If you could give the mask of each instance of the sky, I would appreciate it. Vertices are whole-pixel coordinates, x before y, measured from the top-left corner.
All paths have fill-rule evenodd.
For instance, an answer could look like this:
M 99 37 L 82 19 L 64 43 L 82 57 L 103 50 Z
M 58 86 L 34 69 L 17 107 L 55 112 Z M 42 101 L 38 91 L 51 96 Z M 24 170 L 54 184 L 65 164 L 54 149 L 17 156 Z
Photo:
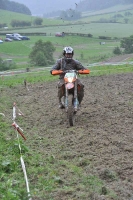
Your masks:
M 77 4 L 82 1 L 80 0 L 65 0 L 67 1 L 59 0 L 47 0 L 49 1 L 45 0 L 13 0 L 13 1 L 23 4 L 29 8 L 33 16 L 34 15 L 41 15 L 55 11 L 62 10 L 66 10 L 72 8 L 70 9 L 75 9 Z

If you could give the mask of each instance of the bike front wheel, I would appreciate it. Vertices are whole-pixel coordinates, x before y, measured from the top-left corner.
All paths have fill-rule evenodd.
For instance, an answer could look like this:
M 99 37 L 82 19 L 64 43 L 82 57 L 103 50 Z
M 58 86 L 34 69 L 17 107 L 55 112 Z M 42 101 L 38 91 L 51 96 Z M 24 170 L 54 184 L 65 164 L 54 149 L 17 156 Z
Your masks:
M 73 95 L 69 95 L 68 98 L 68 107 L 67 116 L 69 121 L 69 125 L 72 126 L 74 126 L 75 118 L 75 114 L 73 106 Z

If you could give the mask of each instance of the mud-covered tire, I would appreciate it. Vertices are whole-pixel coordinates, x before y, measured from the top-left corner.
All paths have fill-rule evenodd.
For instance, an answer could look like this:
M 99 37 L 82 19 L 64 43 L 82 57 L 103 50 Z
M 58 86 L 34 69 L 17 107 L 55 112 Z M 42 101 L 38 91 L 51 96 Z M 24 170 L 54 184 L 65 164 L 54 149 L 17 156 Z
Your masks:
M 65 99 L 64 95 L 61 99 L 61 102 L 65 109 Z
M 75 125 L 74 124 L 75 119 L 74 121 L 74 119 L 75 117 L 73 105 L 72 101 L 73 103 L 73 95 L 69 95 L 68 98 L 68 110 L 67 115 L 70 127 L 71 126 Z

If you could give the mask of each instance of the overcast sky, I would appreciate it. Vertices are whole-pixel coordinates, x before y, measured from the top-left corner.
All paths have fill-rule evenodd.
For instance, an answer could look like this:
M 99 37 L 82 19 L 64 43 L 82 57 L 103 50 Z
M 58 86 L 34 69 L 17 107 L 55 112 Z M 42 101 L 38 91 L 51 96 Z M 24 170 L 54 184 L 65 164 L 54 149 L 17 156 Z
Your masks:
M 70 8 L 75 9 L 77 4 L 82 1 L 80 0 L 63 0 L 65 1 L 61 0 L 47 0 L 49 1 L 45 0 L 13 0 L 13 1 L 26 5 L 30 10 L 33 16 L 34 15 L 38 14 L 42 15 L 53 11 L 64 10 L 66 10 Z

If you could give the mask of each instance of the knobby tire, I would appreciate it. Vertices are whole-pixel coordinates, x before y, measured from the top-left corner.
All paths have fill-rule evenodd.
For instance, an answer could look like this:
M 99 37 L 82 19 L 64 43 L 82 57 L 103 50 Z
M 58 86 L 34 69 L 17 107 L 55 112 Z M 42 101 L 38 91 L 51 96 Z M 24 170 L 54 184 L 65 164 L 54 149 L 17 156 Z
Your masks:
M 73 95 L 69 95 L 68 98 L 68 109 L 67 116 L 68 114 L 69 125 L 72 126 L 74 125 L 74 114 L 75 116 L 74 112 L 73 103 L 72 104 L 73 99 Z

